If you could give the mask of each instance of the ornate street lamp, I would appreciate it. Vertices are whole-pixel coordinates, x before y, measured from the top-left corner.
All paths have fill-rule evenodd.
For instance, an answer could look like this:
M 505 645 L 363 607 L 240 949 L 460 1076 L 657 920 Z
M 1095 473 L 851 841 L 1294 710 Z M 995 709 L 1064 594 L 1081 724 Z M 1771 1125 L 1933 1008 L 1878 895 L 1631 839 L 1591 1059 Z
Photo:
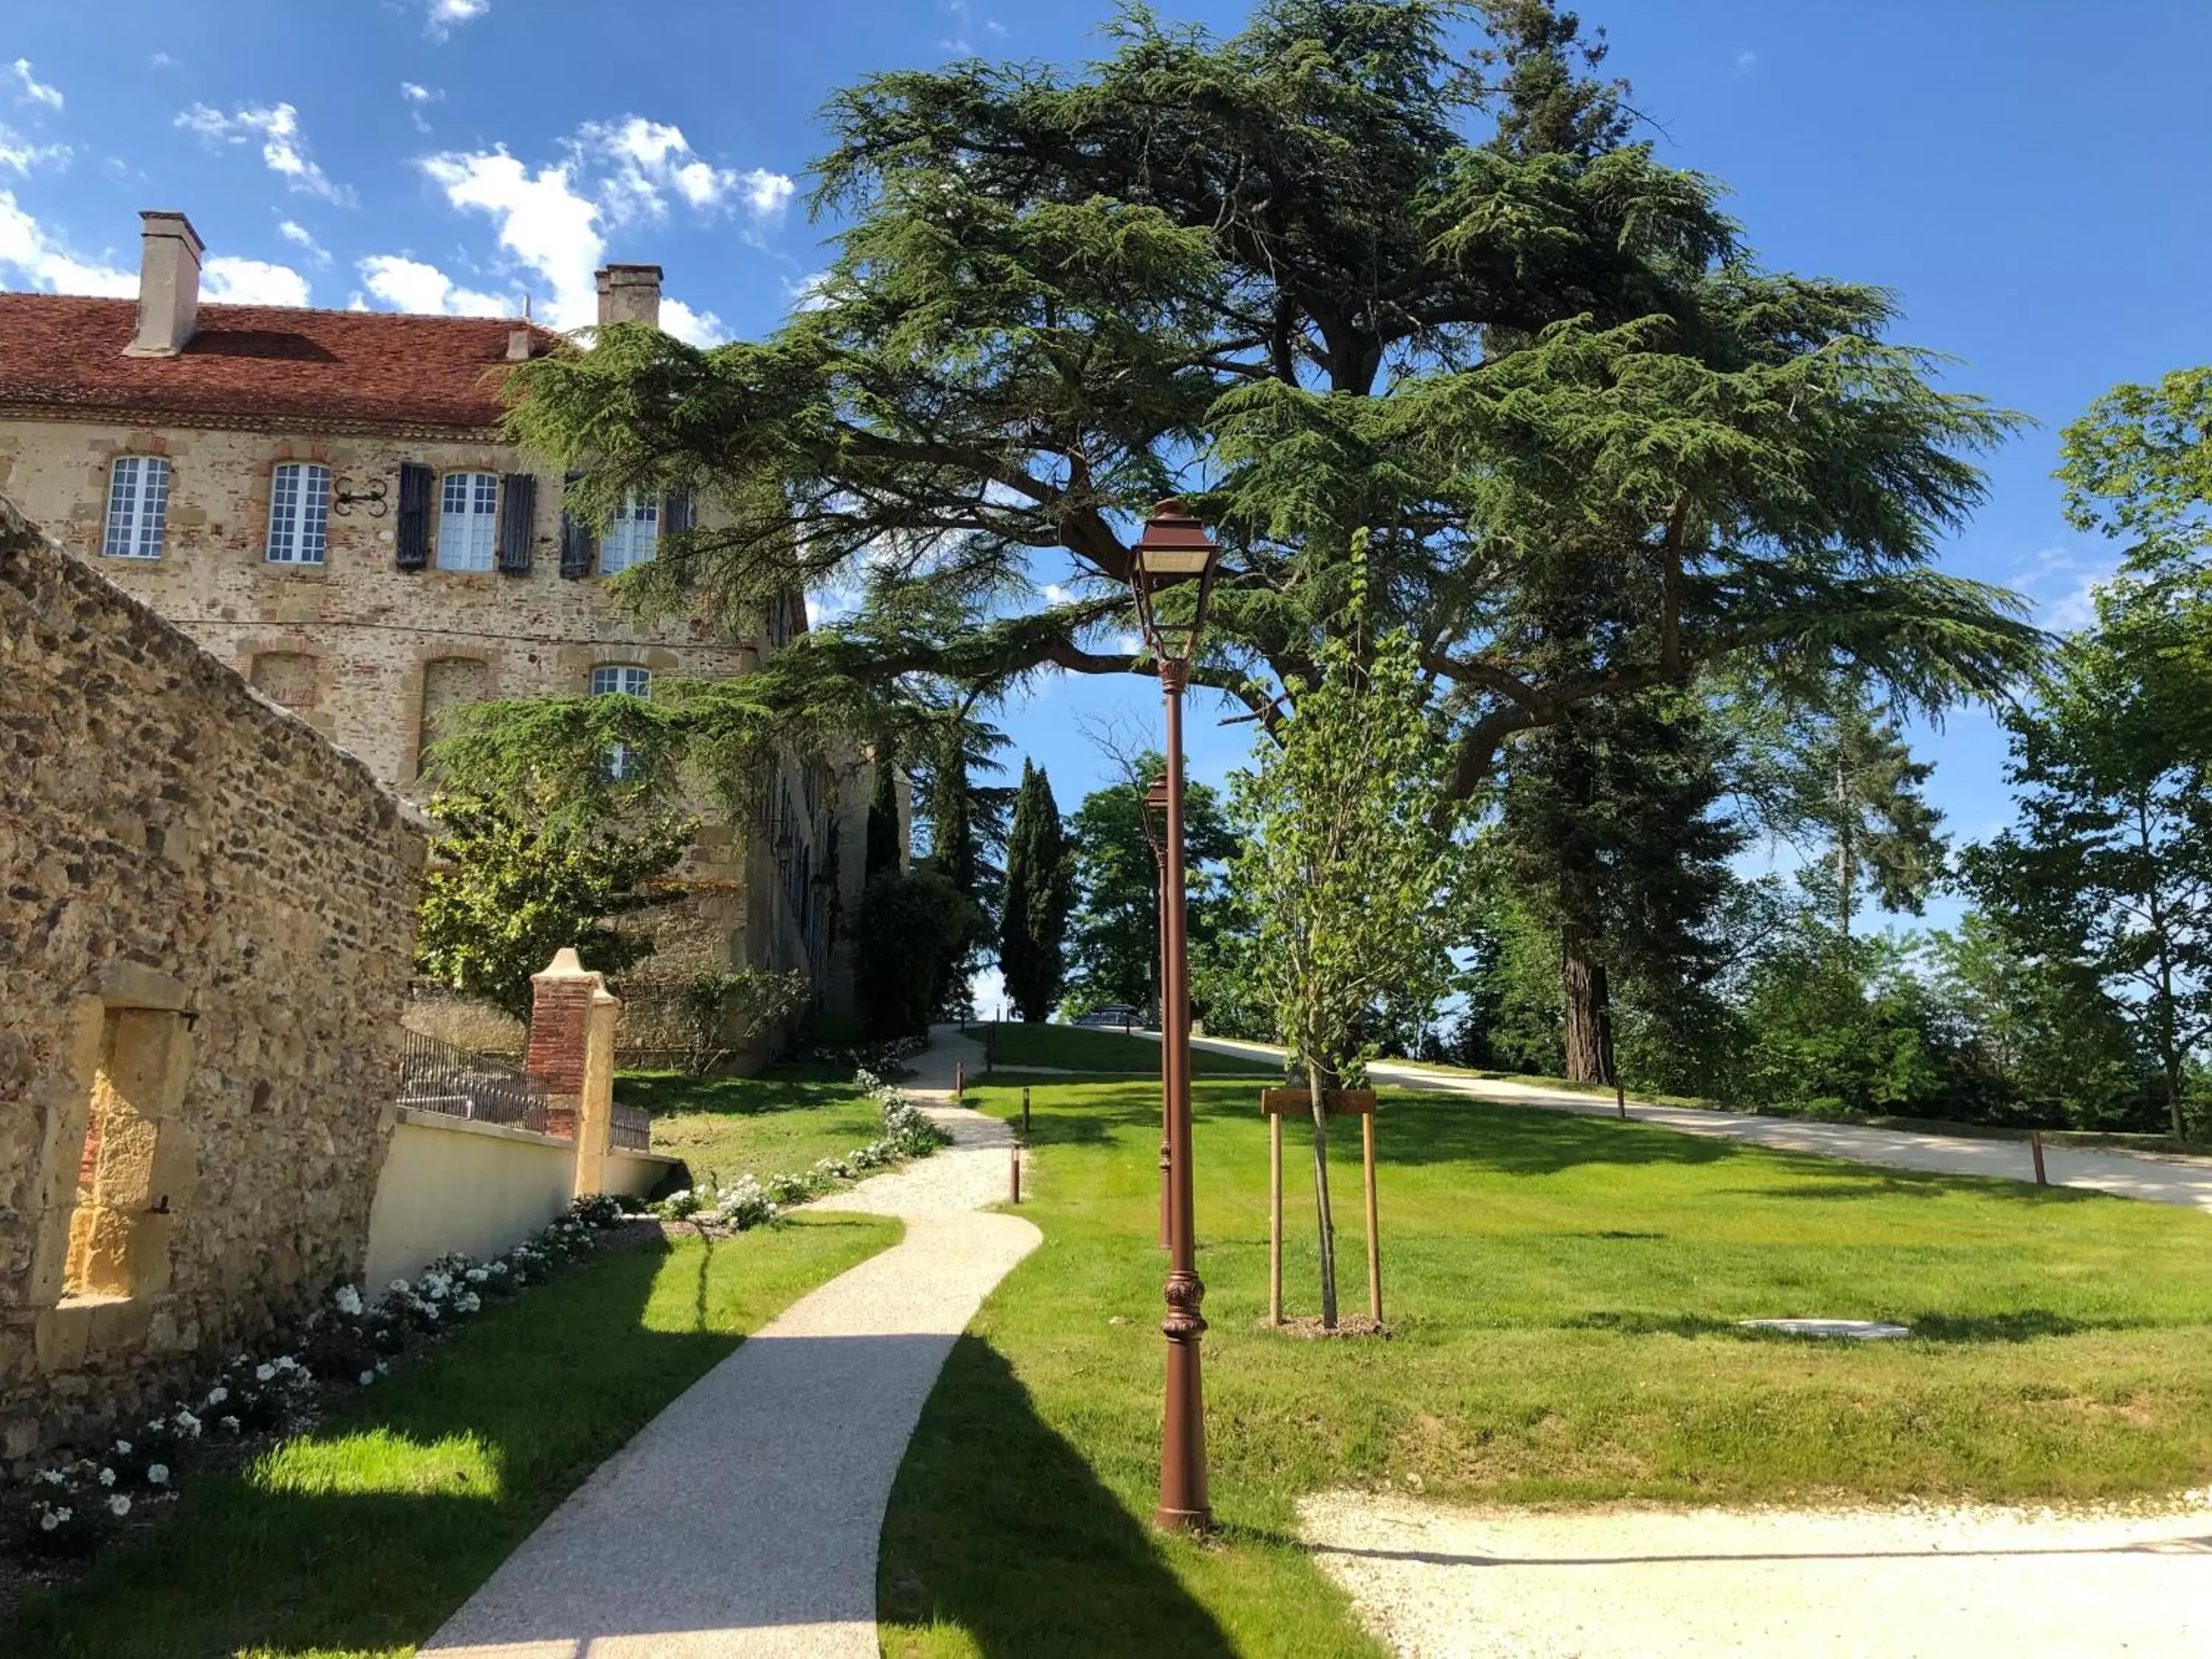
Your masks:
M 1218 546 L 1177 497 L 1159 501 L 1133 553 L 1130 582 L 1144 638 L 1156 661 L 1166 704 L 1165 829 L 1162 891 L 1164 987 L 1161 1034 L 1170 1162 L 1169 1207 L 1170 1268 L 1164 1289 L 1167 1312 L 1162 1328 L 1168 1344 L 1161 1494 L 1154 1521 L 1161 1528 L 1206 1528 L 1212 1520 L 1207 1496 L 1200 1357 L 1203 1286 L 1194 1267 L 1189 1046 L 1190 1018 L 1184 857 L 1182 701 L 1219 557 Z
M 1164 830 L 1155 836 L 1151 814 L 1159 812 L 1163 824 L 1169 800 L 1164 776 L 1150 786 L 1144 799 L 1146 838 L 1155 858 L 1157 958 L 1154 967 L 1156 1012 L 1163 1022 L 1161 1055 L 1163 1126 L 1158 1162 L 1160 1175 L 1159 1248 L 1164 1251 L 1171 1248 L 1170 1223 L 1172 1091 L 1170 1086 L 1171 1070 L 1164 1024 L 1165 992 L 1169 976 L 1166 963 L 1167 926 L 1165 917 L 1167 886 Z

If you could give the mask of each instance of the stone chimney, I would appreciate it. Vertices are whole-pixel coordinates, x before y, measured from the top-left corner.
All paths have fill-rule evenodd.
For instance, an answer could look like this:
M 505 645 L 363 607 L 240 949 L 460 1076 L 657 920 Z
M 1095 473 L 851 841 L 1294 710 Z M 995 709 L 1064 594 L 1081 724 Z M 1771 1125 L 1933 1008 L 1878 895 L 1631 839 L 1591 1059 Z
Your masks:
M 150 210 L 143 212 L 143 246 L 137 336 L 125 355 L 135 356 L 171 356 L 179 354 L 196 333 L 203 241 L 181 212 Z
M 613 264 L 597 272 L 599 325 L 640 322 L 658 327 L 663 270 L 659 265 Z

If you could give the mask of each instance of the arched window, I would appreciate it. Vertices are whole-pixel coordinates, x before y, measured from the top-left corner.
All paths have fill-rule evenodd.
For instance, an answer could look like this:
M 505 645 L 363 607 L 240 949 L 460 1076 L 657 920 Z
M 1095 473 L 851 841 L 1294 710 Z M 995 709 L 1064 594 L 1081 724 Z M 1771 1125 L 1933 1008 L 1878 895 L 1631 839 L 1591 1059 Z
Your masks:
M 269 562 L 319 565 L 325 562 L 331 473 L 327 466 L 313 463 L 289 462 L 278 465 L 272 471 L 266 558 Z
M 167 507 L 171 479 L 170 462 L 157 456 L 118 456 L 112 463 L 102 552 L 108 557 L 158 559 L 165 544 Z
M 605 665 L 592 669 L 590 689 L 592 696 L 624 695 L 643 699 L 651 697 L 651 672 L 641 666 L 624 665 Z M 607 776 L 618 782 L 630 776 L 635 763 L 629 745 L 618 743 L 610 745 L 606 759 Z
M 445 475 L 442 483 L 436 564 L 441 570 L 488 571 L 493 568 L 497 539 L 500 479 L 495 473 L 456 472 Z

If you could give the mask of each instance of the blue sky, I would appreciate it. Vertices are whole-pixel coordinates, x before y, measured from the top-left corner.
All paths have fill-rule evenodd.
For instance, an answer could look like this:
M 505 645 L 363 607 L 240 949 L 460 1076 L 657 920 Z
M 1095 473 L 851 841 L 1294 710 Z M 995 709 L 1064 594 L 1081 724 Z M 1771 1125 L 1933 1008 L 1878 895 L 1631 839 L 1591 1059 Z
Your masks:
M 826 254 L 803 210 L 807 163 L 822 146 L 813 113 L 833 88 L 871 70 L 939 62 L 966 52 L 1069 59 L 1092 52 L 1104 0 L 816 0 L 810 4 L 659 0 L 105 0 L 99 6 L 19 1 L 0 9 L 0 287 L 130 292 L 139 208 L 182 208 L 209 241 L 211 295 L 334 306 L 532 310 L 562 326 L 589 321 L 590 270 L 608 258 L 665 265 L 672 326 L 698 339 L 749 335 L 773 327 Z M 1750 240 L 1770 265 L 1890 286 L 1905 305 L 1903 337 L 1960 358 L 1951 380 L 2041 422 L 1992 459 L 1990 502 L 1946 550 L 1949 568 L 2021 588 L 2057 626 L 2077 621 L 2112 550 L 2066 529 L 2051 477 L 2059 428 L 2106 387 L 2208 357 L 2207 274 L 2212 261 L 2212 137 L 2202 102 L 2212 59 L 2212 5 L 2190 0 L 1590 0 L 1666 157 L 1726 181 Z M 1048 764 L 1065 807 L 1103 773 L 1074 728 L 1079 712 L 1157 719 L 1146 687 L 1060 681 L 1005 717 L 1018 746 Z M 1937 799 L 1960 835 L 1984 836 L 2006 820 L 1999 736 L 1977 714 L 1927 738 Z M 1195 773 L 1217 779 L 1240 757 L 1249 730 L 1199 719 L 1193 737 Z M 1244 8 L 1217 0 L 1161 0 L 1164 15 L 1234 27 Z

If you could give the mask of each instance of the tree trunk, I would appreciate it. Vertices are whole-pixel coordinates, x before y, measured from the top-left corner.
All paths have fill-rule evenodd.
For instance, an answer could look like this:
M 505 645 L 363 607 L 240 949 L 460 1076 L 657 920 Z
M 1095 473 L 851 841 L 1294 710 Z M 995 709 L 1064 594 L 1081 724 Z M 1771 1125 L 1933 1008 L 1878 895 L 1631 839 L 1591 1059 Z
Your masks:
M 1328 1169 L 1326 1091 L 1337 1082 L 1334 1072 L 1310 1061 L 1308 1069 L 1319 1248 L 1322 1318 L 1324 1329 L 1335 1330 L 1338 1321 L 1338 1300 L 1334 1252 L 1334 1237 Z
M 2184 1089 L 2181 1064 L 2178 1056 L 2169 1057 L 2164 1065 L 2172 1133 L 2178 1142 L 2185 1137 L 2185 1122 L 2183 1110 Z
M 1610 996 L 1605 964 L 1597 958 L 1589 933 L 1576 922 L 1569 920 L 1561 926 L 1561 961 L 1566 1075 L 1571 1081 L 1604 1084 L 1612 1081 L 1609 1050 L 1604 1030 Z

